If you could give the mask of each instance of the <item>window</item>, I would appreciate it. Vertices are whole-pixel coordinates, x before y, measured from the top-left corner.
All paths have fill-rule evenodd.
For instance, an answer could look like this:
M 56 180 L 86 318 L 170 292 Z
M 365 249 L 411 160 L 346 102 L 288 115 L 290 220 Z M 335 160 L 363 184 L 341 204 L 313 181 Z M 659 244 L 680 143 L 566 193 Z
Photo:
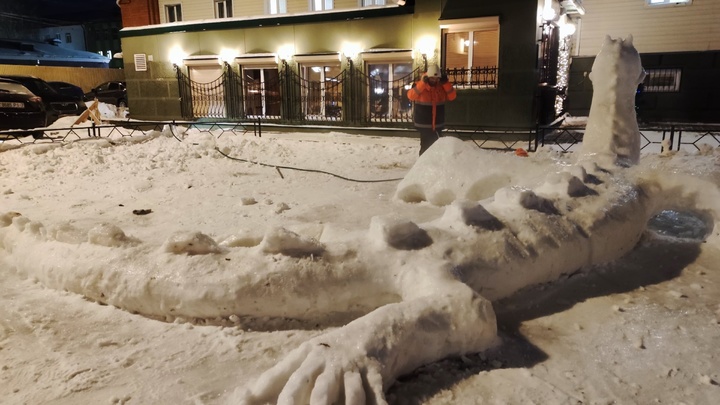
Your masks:
M 647 69 L 645 79 L 643 83 L 643 91 L 648 92 L 679 92 L 680 87 L 681 69 Z
M 311 7 L 312 11 L 316 11 L 331 10 L 333 9 L 333 0 L 311 0 Z
M 232 0 L 214 0 L 215 4 L 215 18 L 228 18 L 233 16 L 232 8 Z
M 287 13 L 287 1 L 285 0 L 268 0 L 269 2 L 269 14 L 283 14 Z
M 171 5 L 165 5 L 166 21 L 169 23 L 175 22 L 182 21 L 182 13 L 180 4 L 175 4 Z
M 340 64 L 335 62 L 321 62 L 301 65 L 301 70 L 303 79 L 303 103 L 302 108 L 306 119 L 318 121 L 331 120 L 338 120 L 342 118 L 342 81 L 339 79 L 342 73 Z
M 386 0 L 361 0 L 361 6 L 365 7 L 372 6 L 377 6 L 386 5 Z
M 677 5 L 688 5 L 692 4 L 692 0 L 646 0 L 648 5 L 651 6 Z
M 451 79 L 456 85 L 476 87 L 495 87 L 497 83 L 497 72 L 499 52 L 499 26 L 497 17 L 480 18 L 475 22 L 464 20 L 459 24 L 443 25 L 443 63 Z
M 67 32 L 69 33 L 65 33 L 65 42 L 69 44 L 70 43 L 72 43 L 72 37 L 71 33 Z
M 258 66 L 243 68 L 243 79 L 244 107 L 246 116 L 251 117 L 280 117 L 281 113 L 281 105 L 279 73 L 276 67 L 266 67 Z
M 370 116 L 373 121 L 409 121 L 412 117 L 412 104 L 408 98 L 407 93 L 414 81 L 412 66 L 412 62 L 383 63 L 379 61 L 366 64 L 369 78 L 369 87 L 368 91 L 370 103 L 369 108 Z

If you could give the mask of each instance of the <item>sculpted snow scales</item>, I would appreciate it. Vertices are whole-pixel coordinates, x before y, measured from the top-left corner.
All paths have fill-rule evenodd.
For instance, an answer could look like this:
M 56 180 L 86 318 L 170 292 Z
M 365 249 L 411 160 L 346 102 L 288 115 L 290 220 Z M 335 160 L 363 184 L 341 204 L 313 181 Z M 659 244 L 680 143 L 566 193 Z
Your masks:
M 620 258 L 636 245 L 649 218 L 665 204 L 662 188 L 650 179 L 638 179 L 624 169 L 639 162 L 640 137 L 634 110 L 634 91 L 645 75 L 631 38 L 614 40 L 607 38 L 591 72 L 595 93 L 578 164 L 557 173 L 547 173 L 545 180 L 532 186 L 509 186 L 507 176 L 477 164 L 493 159 L 492 154 L 452 138 L 442 138 L 422 156 L 400 184 L 394 197 L 410 204 L 425 201 L 447 207 L 444 217 L 418 225 L 408 220 L 384 221 L 374 219 L 371 228 L 376 247 L 384 244 L 388 254 L 395 255 L 400 266 L 394 269 L 372 266 L 372 253 L 366 252 L 364 271 L 373 273 L 379 289 L 389 286 L 402 301 L 385 305 L 343 327 L 308 341 L 231 400 L 250 405 L 273 401 L 280 404 L 385 403 L 383 392 L 398 376 L 422 364 L 452 355 L 485 350 L 496 342 L 495 320 L 489 301 L 505 297 L 526 286 L 550 281 L 578 269 Z M 461 159 L 467 171 L 436 181 L 447 161 Z M 699 202 L 698 209 L 712 209 Z

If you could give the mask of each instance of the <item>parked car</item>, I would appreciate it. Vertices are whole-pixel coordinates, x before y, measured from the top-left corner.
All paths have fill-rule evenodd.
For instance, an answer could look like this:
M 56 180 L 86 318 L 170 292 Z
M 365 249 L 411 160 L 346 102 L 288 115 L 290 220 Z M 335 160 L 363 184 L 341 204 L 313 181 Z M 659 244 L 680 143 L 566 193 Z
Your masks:
M 118 107 L 127 107 L 127 96 L 126 83 L 121 81 L 108 81 L 110 82 L 105 82 L 94 88 L 89 92 L 85 94 L 85 101 L 91 101 L 96 98 L 101 102 L 114 105 Z
M 48 84 L 59 93 L 80 98 L 81 100 L 84 96 L 84 92 L 82 88 L 76 85 L 70 83 L 59 81 L 49 81 Z
M 32 93 L 29 89 L 20 83 L 9 79 L 0 78 L 0 130 L 21 129 L 29 129 L 42 128 L 47 125 L 47 117 L 46 110 L 41 98 Z M 27 132 L 35 138 L 41 138 L 43 135 L 43 130 Z
M 81 98 L 61 94 L 56 91 L 45 81 L 39 78 L 31 76 L 5 75 L 1 77 L 13 80 L 22 84 L 30 90 L 34 94 L 41 98 L 48 116 L 47 125 L 51 124 L 61 117 L 66 116 L 76 116 L 82 114 L 87 108 Z

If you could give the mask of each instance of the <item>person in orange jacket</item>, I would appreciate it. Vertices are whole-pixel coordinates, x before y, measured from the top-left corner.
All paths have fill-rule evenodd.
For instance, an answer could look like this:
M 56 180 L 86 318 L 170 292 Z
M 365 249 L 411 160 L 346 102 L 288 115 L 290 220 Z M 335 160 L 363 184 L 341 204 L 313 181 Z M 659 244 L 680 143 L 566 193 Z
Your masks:
M 413 86 L 408 92 L 407 97 L 414 102 L 414 123 L 420 134 L 420 156 L 440 137 L 445 124 L 445 102 L 456 99 L 456 92 L 452 84 L 448 80 L 447 75 L 442 75 L 439 67 L 433 64 L 429 66 L 426 73 Z

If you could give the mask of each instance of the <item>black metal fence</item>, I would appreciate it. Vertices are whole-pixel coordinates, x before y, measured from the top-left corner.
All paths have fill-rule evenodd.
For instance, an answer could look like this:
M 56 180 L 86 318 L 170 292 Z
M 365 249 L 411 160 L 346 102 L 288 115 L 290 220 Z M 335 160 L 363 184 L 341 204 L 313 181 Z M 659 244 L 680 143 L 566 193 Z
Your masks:
M 257 121 L 240 122 L 236 121 L 201 122 L 195 121 L 148 121 L 126 120 L 113 120 L 98 124 L 92 123 L 88 126 L 80 126 L 44 128 L 39 128 L 31 130 L 0 130 L 0 151 L 4 150 L 3 145 L 8 149 L 21 145 L 43 143 L 69 142 L 103 138 L 113 141 L 120 141 L 131 138 L 145 137 L 152 133 L 164 133 L 177 137 L 177 128 L 193 129 L 206 133 L 211 133 L 218 138 L 226 136 L 251 133 L 255 136 L 262 136 L 261 122 Z M 44 136 L 36 136 L 40 132 Z
M 64 142 L 96 138 L 119 139 L 130 137 L 146 136 L 148 131 L 169 131 L 174 135 L 174 129 L 181 127 L 211 133 L 217 137 L 251 133 L 255 136 L 262 136 L 262 131 L 275 128 L 282 130 L 292 129 L 293 125 L 284 125 L 268 122 L 258 118 L 251 118 L 241 121 L 156 121 L 114 120 L 98 125 L 93 123 L 89 126 L 74 126 L 66 128 L 42 128 L 30 130 L 8 130 L 0 131 L 0 150 L 18 145 L 33 143 Z M 538 147 L 550 146 L 564 152 L 572 152 L 581 144 L 586 128 L 582 126 L 519 128 L 504 128 L 457 126 L 448 126 L 444 134 L 474 142 L 479 148 L 510 151 L 522 148 L 529 152 L 537 151 Z M 720 124 L 656 123 L 658 124 L 640 126 L 641 149 L 649 152 L 652 146 L 659 152 L 677 150 L 697 150 L 720 147 Z M 44 133 L 42 137 L 36 135 Z
M 645 150 L 651 147 L 657 147 L 661 151 L 678 151 L 682 149 L 697 150 L 707 147 L 714 148 L 720 146 L 720 124 L 665 123 L 652 123 L 640 125 L 641 150 Z M 564 126 L 560 127 L 538 127 L 536 144 L 540 146 L 554 146 L 565 152 L 573 150 L 581 143 L 586 130 L 585 126 Z
M 680 87 L 681 69 L 675 68 L 664 68 L 660 69 L 654 68 L 656 69 L 646 69 L 646 75 L 641 88 L 642 92 L 678 92 Z
M 449 79 L 456 87 L 465 89 L 470 88 L 470 89 L 497 88 L 498 84 L 498 70 L 497 66 L 487 66 L 483 67 L 463 68 L 455 68 L 446 70 L 446 73 Z
M 402 77 L 385 80 L 369 75 L 351 64 L 336 75 L 319 80 L 309 80 L 283 63 L 278 71 L 268 71 L 264 77 L 254 77 L 238 74 L 233 67 L 225 63 L 222 75 L 217 79 L 208 83 L 193 82 L 180 68 L 176 70 L 183 119 L 190 120 L 204 119 L 223 120 L 259 120 L 267 122 L 300 123 L 333 123 L 341 125 L 367 126 L 380 123 L 384 126 L 402 126 L 409 127 L 412 122 L 413 106 L 406 95 L 422 72 L 418 68 Z M 475 67 L 468 69 L 450 69 L 445 72 L 452 83 L 460 88 L 497 88 L 498 76 L 498 67 Z

